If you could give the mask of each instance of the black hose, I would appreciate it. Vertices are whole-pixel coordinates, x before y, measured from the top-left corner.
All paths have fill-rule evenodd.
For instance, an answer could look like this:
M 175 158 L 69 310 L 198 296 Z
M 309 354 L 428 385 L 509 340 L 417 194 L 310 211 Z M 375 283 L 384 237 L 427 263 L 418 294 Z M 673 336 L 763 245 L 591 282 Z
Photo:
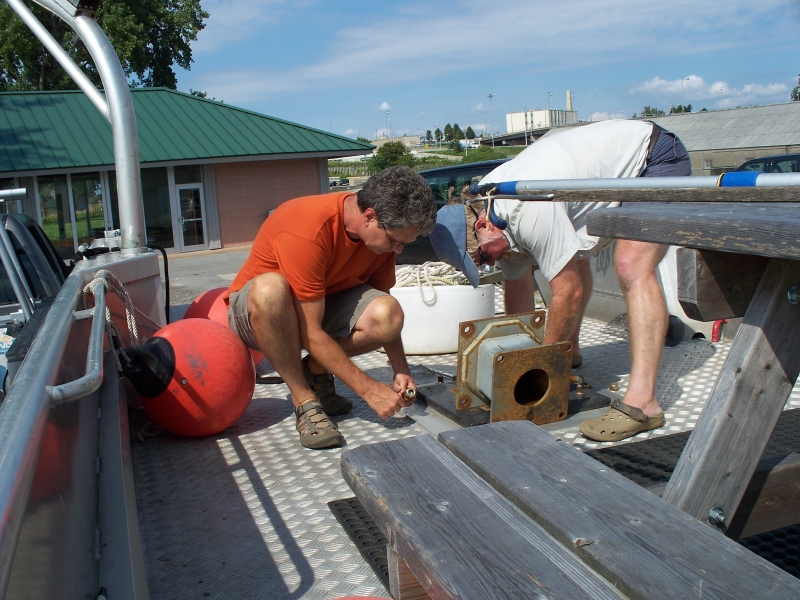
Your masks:
M 163 247 L 155 245 L 151 245 L 147 248 L 160 251 L 163 257 L 164 263 L 165 287 L 165 307 L 166 323 L 170 324 L 170 303 L 169 280 L 168 260 L 166 251 Z

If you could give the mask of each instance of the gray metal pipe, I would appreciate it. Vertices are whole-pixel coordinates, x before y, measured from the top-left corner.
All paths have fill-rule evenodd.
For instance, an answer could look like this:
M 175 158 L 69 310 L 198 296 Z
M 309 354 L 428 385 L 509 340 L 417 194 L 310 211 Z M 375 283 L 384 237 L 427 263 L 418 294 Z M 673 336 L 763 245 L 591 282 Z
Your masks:
M 19 263 L 16 257 L 12 258 L 5 240 L 10 241 L 4 228 L 0 227 L 0 255 L 0 259 L 5 269 L 15 295 L 22 311 L 25 321 L 30 320 L 33 310 L 33 305 L 32 300 L 27 289 L 27 285 L 23 283 Z
M 800 173 L 762 173 L 757 176 L 756 181 L 756 187 L 785 187 L 800 186 Z
M 103 370 L 103 352 L 106 315 L 105 286 L 97 285 L 94 289 L 95 306 L 92 313 L 93 320 L 88 344 L 85 375 L 76 380 L 55 386 L 47 386 L 47 392 L 55 404 L 61 404 L 87 395 L 99 389 L 102 384 L 104 375 Z
M 572 179 L 548 180 L 525 180 L 497 184 L 500 193 L 512 193 L 502 190 L 507 186 L 515 186 L 517 193 L 522 194 L 525 190 L 538 191 L 583 190 L 670 189 L 684 189 L 713 188 L 718 187 L 720 176 L 699 176 L 695 177 L 644 177 L 622 178 Z M 755 187 L 789 187 L 800 186 L 800 173 L 759 173 L 755 180 Z
M 0 190 L 0 200 L 8 200 L 23 199 L 27 198 L 27 188 L 16 188 L 14 189 Z
M 0 597 L 4 597 L 7 587 L 26 506 L 51 401 L 45 390 L 46 386 L 53 383 L 62 360 L 73 321 L 71 317 L 83 287 L 85 274 L 73 273 L 64 284 L 33 343 L 28 355 L 16 376 L 12 390 L 0 406 L 0 521 L 3 525 L 0 529 Z M 31 360 L 35 356 L 35 365 Z
M 34 296 L 30 287 L 25 277 L 23 269 L 19 261 L 16 251 L 5 227 L 5 223 L 0 221 L 0 240 L 5 247 L 7 254 L 16 276 L 17 276 L 25 292 L 25 298 L 28 300 L 31 313 L 35 310 Z M 8 264 L 3 262 L 10 277 L 10 270 Z
M 72 59 L 36 17 L 21 0 L 6 0 L 8 4 L 19 16 L 30 30 L 42 43 L 48 51 L 87 96 L 104 118 L 110 123 L 109 108 L 105 98 L 84 72 L 78 67 Z M 58 16 L 65 20 L 66 13 L 59 11 Z M 44 6 L 49 10 L 54 10 L 49 6 Z
M 93 59 L 103 82 L 107 98 L 113 135 L 115 161 L 121 235 L 121 251 L 123 255 L 147 252 L 140 175 L 140 168 L 135 113 L 128 83 L 117 56 L 107 37 L 94 19 L 83 15 L 78 15 L 71 24 L 84 42 Z
M 602 189 L 663 189 L 686 188 L 709 188 L 716 187 L 719 177 L 649 177 L 594 179 L 529 180 L 516 182 L 516 192 L 521 194 L 525 190 L 544 191 Z

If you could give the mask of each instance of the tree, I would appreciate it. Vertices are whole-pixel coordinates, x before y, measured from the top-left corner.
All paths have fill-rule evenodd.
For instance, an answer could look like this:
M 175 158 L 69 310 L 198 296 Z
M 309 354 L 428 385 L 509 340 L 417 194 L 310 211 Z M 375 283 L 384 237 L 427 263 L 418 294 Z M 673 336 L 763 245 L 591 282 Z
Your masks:
M 792 101 L 800 101 L 800 75 L 798 75 L 798 86 L 794 87 L 790 95 Z
M 441 130 L 437 126 L 437 128 L 434 133 L 435 138 L 436 142 L 441 142 L 443 138 L 443 134 Z
M 391 166 L 413 166 L 416 162 L 413 156 L 405 145 L 399 141 L 395 141 L 385 143 L 379 147 L 376 153 L 370 160 L 370 172 L 377 172 Z
M 458 140 L 464 139 L 464 134 L 463 132 L 457 123 L 455 123 L 453 127 L 453 139 Z
M 449 123 L 445 125 L 444 132 L 444 141 L 448 141 L 448 142 L 453 140 L 453 128 Z
M 692 108 L 691 104 L 685 106 L 681 105 L 671 106 L 670 110 L 670 114 L 691 113 Z
M 372 144 L 372 141 L 367 138 L 360 136 L 356 137 L 357 141 L 368 144 Z
M 476 138 L 476 136 L 474 130 L 470 127 L 472 126 L 468 126 L 466 130 L 465 135 L 466 139 L 472 140 Z
M 433 140 L 434 139 L 431 130 L 427 130 L 426 133 L 425 137 L 426 143 L 430 144 Z
M 210 16 L 200 7 L 200 0 L 106 0 L 100 7 L 96 15 L 97 21 L 108 37 L 131 84 L 137 86 L 177 88 L 177 78 L 173 66 L 189 70 L 193 59 L 190 44 L 205 26 L 204 20 Z M 76 85 L 5 2 L 0 7 L 0 90 L 34 90 L 77 89 Z M 31 5 L 31 10 L 95 84 L 100 84 L 100 78 L 88 53 L 71 28 L 51 13 L 36 5 Z
M 643 107 L 640 117 L 648 117 L 663 116 L 666 114 L 663 110 L 647 105 Z
M 189 92 L 190 94 L 191 95 L 196 96 L 200 98 L 207 99 L 224 103 L 224 101 L 222 100 L 218 100 L 214 97 L 209 98 L 208 93 L 204 91 L 194 90 L 190 88 Z

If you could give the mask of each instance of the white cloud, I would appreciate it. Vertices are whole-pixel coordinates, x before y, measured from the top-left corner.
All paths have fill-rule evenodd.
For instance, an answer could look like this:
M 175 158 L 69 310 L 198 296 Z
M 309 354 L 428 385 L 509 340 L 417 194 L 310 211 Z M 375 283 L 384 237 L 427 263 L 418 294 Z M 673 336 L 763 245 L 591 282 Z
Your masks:
M 376 109 L 379 110 L 386 111 L 391 109 L 391 107 L 389 103 L 385 101 L 381 103 L 381 105 Z
M 558 19 L 547 19 L 547 27 L 542 27 L 542 17 L 553 12 L 549 0 L 507 0 L 501 6 L 482 0 L 462 0 L 455 11 L 451 3 L 408 1 L 361 18 L 358 24 L 331 31 L 330 40 L 317 55 L 320 59 L 284 69 L 273 68 L 205 73 L 197 86 L 234 104 L 248 103 L 286 92 L 335 89 L 346 85 L 339 73 L 347 72 L 349 81 L 373 82 L 377 87 L 389 80 L 396 84 L 435 80 L 445 75 L 454 79 L 461 73 L 482 68 L 489 79 L 498 66 L 523 68 L 526 75 L 547 70 L 610 64 L 645 52 L 655 60 L 706 51 L 724 52 L 728 48 L 744 49 L 771 43 L 750 34 L 754 23 L 766 20 L 767 15 L 797 11 L 796 0 L 763 0 L 759 3 L 742 0 L 711 0 L 699 3 L 694 0 L 675 0 L 655 18 L 651 4 L 635 0 L 606 0 L 601 11 L 594 0 L 576 0 L 558 5 Z M 288 8 L 288 0 L 249 2 L 242 0 L 215 0 L 216 6 L 229 5 L 245 11 L 245 19 L 220 16 L 233 36 L 255 35 L 257 29 L 250 22 L 237 31 L 236 24 L 249 19 L 262 24 Z M 453 37 L 442 32 L 473 31 L 477 22 L 483 31 L 503 31 L 503 43 L 454 43 Z M 770 22 L 771 32 L 783 31 L 789 40 L 793 19 Z
M 200 53 L 216 50 L 221 47 L 232 44 L 240 40 L 247 40 L 261 34 L 270 26 L 285 20 L 295 11 L 307 9 L 309 4 L 314 4 L 314 0 L 203 0 L 202 7 L 209 15 L 205 29 L 199 33 L 197 41 L 193 46 L 194 51 Z
M 591 121 L 601 121 L 613 119 L 626 119 L 632 116 L 619 112 L 614 113 L 612 112 L 602 112 L 594 111 L 591 116 Z
M 354 129 L 350 128 L 347 128 L 343 133 L 343 135 L 352 137 L 356 137 L 358 135 L 358 131 Z
M 755 84 L 746 84 L 739 88 L 731 86 L 725 81 L 715 81 L 707 84 L 704 79 L 696 75 L 690 75 L 685 78 L 673 80 L 666 80 L 657 76 L 650 80 L 634 86 L 629 90 L 629 94 L 652 98 L 662 99 L 662 104 L 666 102 L 678 105 L 681 101 L 685 104 L 701 101 L 710 101 L 721 107 L 729 107 L 743 105 L 755 102 L 776 102 L 788 100 L 790 87 L 787 83 Z

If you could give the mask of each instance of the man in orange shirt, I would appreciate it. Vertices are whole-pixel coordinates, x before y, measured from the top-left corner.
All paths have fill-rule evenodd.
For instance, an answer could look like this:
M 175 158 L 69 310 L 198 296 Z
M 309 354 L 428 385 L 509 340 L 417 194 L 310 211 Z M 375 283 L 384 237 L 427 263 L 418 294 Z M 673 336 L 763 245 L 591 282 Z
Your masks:
M 423 178 L 406 167 L 390 167 L 371 177 L 357 194 L 343 192 L 294 199 L 281 205 L 262 225 L 247 259 L 228 291 L 228 325 L 249 347 L 263 352 L 291 390 L 301 445 L 316 449 L 342 445 L 343 437 L 328 416 L 349 412 L 351 401 L 334 393 L 333 374 L 359 394 L 381 418 L 388 418 L 410 404 L 401 394 L 416 387 L 404 354 L 400 335 L 404 317 L 399 303 L 387 293 L 395 282 L 395 255 L 419 235 L 427 235 L 435 225 L 436 209 L 433 194 Z M 371 379 L 353 364 L 350 357 L 377 349 L 382 346 L 393 369 L 395 378 L 391 387 Z M 301 349 L 310 354 L 301 361 Z

